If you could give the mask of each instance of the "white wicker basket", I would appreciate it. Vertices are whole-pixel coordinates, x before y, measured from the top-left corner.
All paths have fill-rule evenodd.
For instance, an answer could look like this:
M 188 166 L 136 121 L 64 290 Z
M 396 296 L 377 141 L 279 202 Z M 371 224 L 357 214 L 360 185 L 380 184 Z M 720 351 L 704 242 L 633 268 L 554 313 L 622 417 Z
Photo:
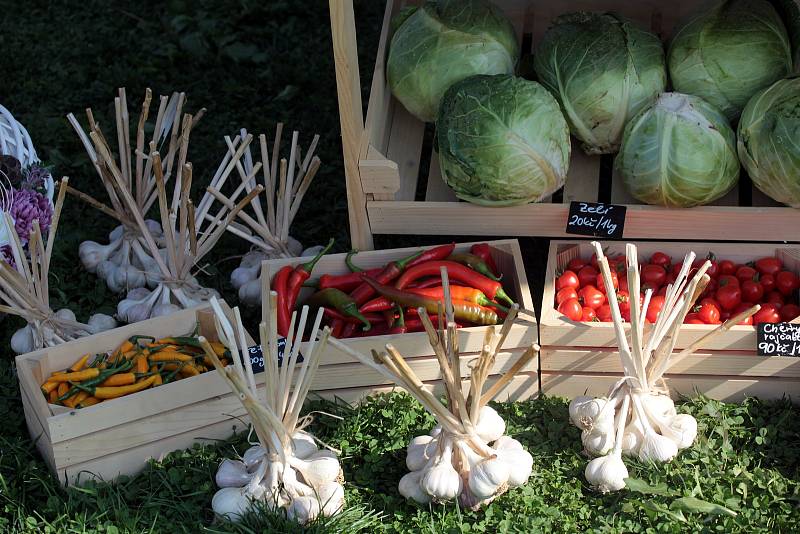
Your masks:
M 0 104 L 0 154 L 9 155 L 13 156 L 19 160 L 24 168 L 31 164 L 40 162 L 37 155 L 31 139 L 27 131 L 22 124 L 17 121 L 8 109 Z

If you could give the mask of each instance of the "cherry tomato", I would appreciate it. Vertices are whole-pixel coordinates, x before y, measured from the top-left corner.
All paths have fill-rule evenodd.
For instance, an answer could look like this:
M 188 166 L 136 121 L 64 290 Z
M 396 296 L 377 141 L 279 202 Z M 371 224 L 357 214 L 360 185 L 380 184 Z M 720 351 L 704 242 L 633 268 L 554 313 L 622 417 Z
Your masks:
M 580 289 L 578 293 L 578 299 L 582 304 L 584 306 L 595 310 L 606 302 L 606 298 L 605 294 L 593 286 L 589 285 Z
M 768 323 L 775 323 L 780 322 L 780 315 L 778 309 L 773 305 L 765 302 L 757 313 L 752 317 L 753 321 L 753 324 Z
M 746 280 L 741 283 L 741 297 L 743 302 L 756 303 L 760 302 L 764 295 L 764 289 L 760 282 L 750 280 Z
M 708 303 L 713 305 L 719 309 L 721 309 L 721 307 L 717 300 L 716 300 L 712 297 L 704 297 L 699 303 L 699 305 L 702 305 Z
M 775 257 L 766 257 L 758 259 L 754 262 L 754 266 L 759 273 L 763 275 L 775 275 L 782 270 L 783 266 L 782 261 Z
M 648 308 L 646 314 L 646 320 L 651 323 L 655 323 L 664 305 L 665 300 L 664 297 L 658 296 L 653 296 L 648 304 Z
M 737 269 L 735 276 L 742 282 L 748 280 L 755 280 L 757 276 L 758 272 L 754 268 L 747 266 L 742 266 Z
M 656 294 L 656 296 L 660 296 L 665 297 L 666 295 L 667 289 L 667 285 L 665 285 L 661 287 Z
M 699 317 L 697 313 L 693 312 L 688 314 L 687 314 L 684 320 L 685 325 L 686 324 L 705 324 Z
M 580 287 L 578 277 L 573 271 L 567 270 L 556 280 L 556 289 L 557 291 L 567 287 L 573 288 L 577 291 Z
M 737 268 L 736 264 L 732 261 L 728 260 L 721 260 L 719 263 L 719 269 L 720 275 L 732 275 L 736 273 Z
M 720 309 L 716 306 L 710 303 L 706 303 L 701 305 L 697 311 L 698 318 L 705 324 L 720 324 Z
M 784 298 L 782 294 L 776 290 L 772 290 L 767 296 L 764 302 L 771 304 L 778 309 L 782 307 L 784 303 Z
M 560 304 L 558 307 L 558 311 L 566 316 L 570 319 L 574 321 L 580 321 L 582 316 L 582 307 L 580 303 L 577 299 L 568 299 Z
M 665 269 L 669 269 L 671 264 L 671 258 L 666 254 L 662 252 L 658 251 L 653 254 L 650 259 L 650 264 L 659 265 Z
M 629 313 L 631 305 L 631 299 L 630 294 L 626 291 L 621 290 L 616 293 L 617 297 L 618 306 L 621 313 L 625 312 Z M 639 300 L 641 306 L 643 303 L 643 297 L 644 296 L 640 295 Z
M 589 307 L 583 307 L 582 310 L 581 322 L 592 322 L 597 320 L 597 318 L 595 310 Z
M 724 322 L 723 323 L 728 320 L 731 316 L 731 313 L 727 311 L 721 311 L 720 314 L 720 322 Z
M 750 305 L 743 303 L 736 307 L 733 313 L 735 315 L 740 313 L 749 309 Z M 736 324 L 739 325 L 753 325 L 753 320 L 752 315 L 746 319 Z
M 789 295 L 800 287 L 800 277 L 789 271 L 780 271 L 775 277 L 776 288 L 782 295 Z
M 602 322 L 611 322 L 612 320 L 611 307 L 607 304 L 605 304 L 596 310 L 597 319 Z
M 556 305 L 560 305 L 563 302 L 572 298 L 577 299 L 578 295 L 574 287 L 566 287 L 559 290 L 556 295 Z
M 596 287 L 601 291 L 607 293 L 604 283 L 603 273 L 599 273 L 596 277 Z M 619 288 L 619 284 L 617 274 L 613 269 L 611 272 L 611 278 L 613 287 L 615 290 Z
M 643 267 L 641 271 L 641 276 L 645 286 L 657 290 L 666 282 L 667 274 L 665 268 L 659 265 L 649 264 Z
M 738 278 L 732 275 L 723 274 L 725 275 L 720 275 L 717 281 L 718 287 L 722 287 L 726 285 L 732 285 L 737 287 L 741 284 Z
M 774 275 L 768 274 L 764 274 L 760 276 L 759 281 L 764 289 L 765 293 L 768 293 L 775 289 L 775 280 Z
M 741 303 L 741 290 L 738 285 L 730 284 L 720 285 L 715 294 L 715 297 L 722 310 L 728 311 L 732 310 Z
M 712 279 L 716 278 L 720 274 L 719 269 L 719 262 L 717 262 L 713 253 L 709 253 L 706 259 L 710 261 L 710 265 L 706 272 Z
M 623 275 L 618 277 L 618 290 L 622 290 L 629 291 L 627 276 L 628 275 Z
M 580 269 L 577 273 L 578 278 L 580 287 L 584 287 L 590 285 L 594 285 L 598 274 L 598 270 L 593 267 L 588 265 Z
M 716 279 L 712 278 L 709 281 L 701 296 L 705 297 L 706 296 L 712 296 L 715 294 L 718 287 L 718 283 Z
M 782 306 L 779 312 L 782 321 L 789 322 L 800 316 L 800 306 L 793 304 L 786 304 Z
M 576 257 L 569 261 L 568 266 L 567 264 L 567 269 L 577 273 L 580 269 L 587 265 L 586 261 L 579 257 Z

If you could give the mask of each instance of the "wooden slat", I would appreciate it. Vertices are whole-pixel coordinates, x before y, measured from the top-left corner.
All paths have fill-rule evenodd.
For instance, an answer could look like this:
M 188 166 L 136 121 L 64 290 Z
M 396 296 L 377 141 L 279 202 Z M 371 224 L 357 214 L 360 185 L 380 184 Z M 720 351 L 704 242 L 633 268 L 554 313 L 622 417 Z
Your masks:
M 426 235 L 505 235 L 510 236 L 571 237 L 565 231 L 569 206 L 561 204 L 532 204 L 502 208 L 485 207 L 467 203 L 437 202 L 367 202 L 372 232 L 383 234 Z M 743 241 L 761 241 L 768 240 L 794 242 L 800 241 L 800 210 L 789 208 L 724 207 L 710 206 L 687 209 L 670 209 L 650 206 L 628 205 L 624 234 L 625 239 L 679 239 L 714 240 L 734 238 Z M 764 220 L 770 220 L 770 231 L 766 234 L 763 226 Z
M 427 185 L 426 196 L 426 201 L 449 202 L 457 202 L 459 201 L 452 189 L 445 183 L 442 177 L 438 154 L 436 151 L 432 151 L 430 162 Z
M 598 198 L 598 193 L 600 170 L 600 157 L 594 156 L 588 156 L 578 147 L 574 147 L 572 153 L 570 164 L 566 181 L 564 188 L 563 203 L 568 204 L 572 201 L 581 201 L 596 202 Z
M 785 205 L 781 203 L 776 201 L 764 193 L 758 188 L 752 185 L 752 193 L 751 191 L 752 199 L 752 206 L 763 207 L 785 207 Z
M 395 197 L 399 200 L 413 200 L 416 191 L 425 126 L 423 122 L 411 115 L 403 106 L 398 104 L 394 108 L 387 152 L 387 157 L 397 163 L 400 179 L 400 189 Z

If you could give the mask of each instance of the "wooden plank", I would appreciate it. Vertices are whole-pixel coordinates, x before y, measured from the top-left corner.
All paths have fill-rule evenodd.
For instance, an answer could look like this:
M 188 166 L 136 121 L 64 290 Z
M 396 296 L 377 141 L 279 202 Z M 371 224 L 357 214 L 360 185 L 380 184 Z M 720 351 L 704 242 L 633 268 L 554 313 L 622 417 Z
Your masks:
M 401 105 L 395 105 L 392 119 L 391 130 L 387 151 L 387 157 L 397 163 L 400 179 L 400 188 L 396 196 L 396 200 L 414 200 L 419 172 L 420 161 L 425 127 L 425 123 L 416 118 Z
M 563 203 L 568 204 L 572 201 L 581 201 L 596 202 L 598 198 L 598 194 L 600 171 L 600 162 L 601 158 L 597 156 L 588 156 L 578 147 L 573 148 L 566 182 L 564 188 Z
M 443 180 L 440 166 L 438 152 L 432 150 L 429 169 L 426 192 L 426 201 L 449 202 L 460 202 L 454 192 Z
M 386 153 L 388 143 L 391 121 L 391 112 L 395 102 L 386 83 L 385 68 L 391 20 L 399 9 L 402 2 L 398 0 L 387 0 L 383 20 L 372 80 L 365 123 L 365 135 L 364 140 L 369 146 L 373 146 L 382 153 Z M 364 159 L 366 152 L 366 147 L 362 146 L 360 152 L 360 159 Z
M 785 204 L 776 201 L 764 193 L 756 186 L 752 186 L 751 201 L 752 206 L 763 207 L 785 207 Z
M 23 410 L 30 437 L 33 442 L 50 469 L 54 471 L 55 467 L 52 448 L 49 437 L 47 433 L 47 426 L 32 407 L 32 402 L 26 391 L 21 390 L 21 398 L 23 405 Z
M 614 165 L 614 170 L 612 171 L 611 190 L 611 203 L 616 204 L 640 204 L 640 202 L 631 195 L 624 183 L 624 179 Z M 626 222 L 626 229 L 627 227 L 627 220 Z
M 685 377 L 676 377 L 668 375 L 668 383 L 671 395 L 676 400 L 682 397 L 693 397 L 701 393 L 711 398 L 727 402 L 740 402 L 749 396 L 755 396 L 765 400 L 778 399 L 786 395 L 796 400 L 800 398 L 800 381 L 794 380 L 768 379 L 757 380 L 743 379 L 731 379 L 724 377 L 705 377 L 701 376 Z M 607 394 L 610 387 L 619 377 L 611 375 L 570 375 L 541 373 L 541 393 L 545 395 L 572 398 L 579 395 L 601 396 Z
M 565 230 L 569 206 L 562 204 L 533 204 L 501 208 L 484 207 L 468 203 L 436 202 L 367 202 L 372 231 L 379 234 L 416 235 L 475 235 L 535 236 L 557 238 L 571 237 Z M 789 208 L 726 207 L 708 206 L 685 209 L 672 209 L 650 206 L 628 205 L 624 235 L 625 239 L 669 239 L 724 240 L 733 238 L 743 241 L 764 241 L 765 237 L 773 241 L 800 242 L 800 210 Z M 763 228 L 763 220 L 770 220 L 770 232 L 766 235 Z
M 397 164 L 387 159 L 382 159 L 378 160 L 361 160 L 359 163 L 359 171 L 363 179 L 364 191 L 367 194 L 372 194 L 374 199 L 378 200 L 385 199 L 393 199 L 400 188 L 400 179 Z

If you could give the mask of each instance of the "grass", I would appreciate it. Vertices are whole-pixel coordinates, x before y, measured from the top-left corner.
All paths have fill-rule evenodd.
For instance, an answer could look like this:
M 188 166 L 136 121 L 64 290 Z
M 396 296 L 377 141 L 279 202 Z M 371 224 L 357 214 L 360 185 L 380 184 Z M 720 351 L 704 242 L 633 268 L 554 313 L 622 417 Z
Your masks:
M 147 86 L 157 94 L 186 90 L 190 110 L 207 107 L 209 112 L 192 135 L 190 154 L 198 184 L 207 179 L 225 151 L 222 136 L 246 127 L 250 132 L 271 134 L 277 120 L 301 131 L 306 139 L 320 132 L 319 154 L 324 164 L 292 232 L 309 245 L 336 236 L 338 251 L 347 247 L 347 221 L 327 1 L 179 0 L 107 3 L 98 0 L 19 3 L 0 0 L 0 102 L 27 126 L 43 159 L 85 192 L 104 198 L 94 171 L 64 115 L 91 107 L 108 130 L 116 87 L 127 87 L 131 109 L 135 109 Z M 319 416 L 312 429 L 343 452 L 348 508 L 342 516 L 313 525 L 312 532 L 685 532 L 789 532 L 798 530 L 798 409 L 786 402 L 727 405 L 698 398 L 680 408 L 698 416 L 701 429 L 697 445 L 669 465 L 651 466 L 628 462 L 637 489 L 603 497 L 593 493 L 585 486 L 578 431 L 569 425 L 564 400 L 548 399 L 499 406 L 512 432 L 535 457 L 535 472 L 528 486 L 509 492 L 480 513 L 460 511 L 455 506 L 422 508 L 402 502 L 395 488 L 404 471 L 404 448 L 410 438 L 433 426 L 433 421 L 409 396 L 397 395 L 375 397 L 357 409 L 339 405 L 316 406 L 344 417 L 339 421 Z M 216 521 L 209 508 L 218 461 L 246 448 L 244 437 L 173 453 L 135 477 L 65 489 L 54 482 L 27 434 L 11 357 L 0 362 L 0 532 L 48 533 L 229 532 L 294 532 L 298 527 L 276 514 L 255 514 L 238 525 Z M 101 214 L 69 198 L 55 251 L 52 288 L 55 308 L 69 304 L 83 320 L 93 311 L 113 312 L 118 298 L 94 278 L 78 268 L 77 244 L 87 239 L 100 240 L 114 225 Z M 382 13 L 382 1 L 360 0 L 356 4 L 362 79 L 369 79 Z M 204 282 L 231 296 L 228 275 L 247 246 L 226 238 L 210 257 Z M 527 240 L 522 244 L 534 287 L 543 270 L 545 240 Z M 0 346 L 7 347 L 11 333 L 22 324 L 11 317 L 0 323 Z M 381 247 L 410 243 L 409 239 L 381 238 Z M 688 497 L 715 504 L 717 508 L 681 498 Z

